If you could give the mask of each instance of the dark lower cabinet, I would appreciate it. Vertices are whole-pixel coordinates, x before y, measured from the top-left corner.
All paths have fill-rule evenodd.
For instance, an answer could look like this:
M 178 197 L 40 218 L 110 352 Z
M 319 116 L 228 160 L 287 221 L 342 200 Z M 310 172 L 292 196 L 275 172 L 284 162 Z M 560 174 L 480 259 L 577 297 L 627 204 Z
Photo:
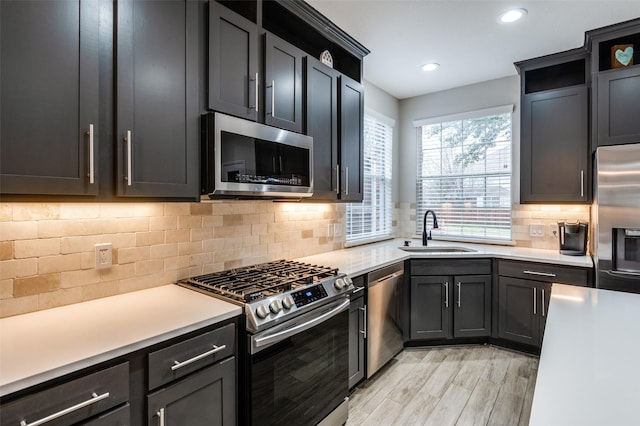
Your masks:
M 199 199 L 199 147 L 200 141 L 199 112 L 199 33 L 198 2 L 186 0 L 151 1 L 147 0 L 125 0 L 117 2 L 116 57 L 117 68 L 116 105 L 117 195 L 131 197 L 170 197 Z
M 365 354 L 366 346 L 365 342 L 366 334 L 366 314 L 364 293 L 359 293 L 361 294 L 352 296 L 349 312 L 349 388 L 352 388 L 360 382 L 365 377 Z
M 450 302 L 449 297 L 449 288 L 452 284 L 450 277 L 442 276 L 411 276 L 410 337 L 412 340 L 435 339 L 443 339 L 452 337 L 452 332 L 450 324 L 451 318 L 449 307 Z
M 193 426 L 236 425 L 235 376 L 235 357 L 231 357 L 162 389 L 150 394 L 147 399 L 147 415 L 148 425 L 171 425 L 176 424 Z
M 0 193 L 5 194 L 71 195 L 96 195 L 98 191 L 98 133 L 100 126 L 98 110 L 99 104 L 99 32 L 100 22 L 98 0 L 19 1 L 3 0 L 0 4 Z
M 471 337 L 479 337 L 490 336 L 491 332 L 491 275 L 479 275 L 477 276 L 459 276 L 453 277 L 454 287 L 453 293 L 455 296 L 453 312 L 453 336 L 456 338 Z
M 640 139 L 640 100 L 640 66 L 636 65 L 626 69 L 619 69 L 604 71 L 597 75 L 597 145 L 603 146 L 630 143 L 637 143 Z

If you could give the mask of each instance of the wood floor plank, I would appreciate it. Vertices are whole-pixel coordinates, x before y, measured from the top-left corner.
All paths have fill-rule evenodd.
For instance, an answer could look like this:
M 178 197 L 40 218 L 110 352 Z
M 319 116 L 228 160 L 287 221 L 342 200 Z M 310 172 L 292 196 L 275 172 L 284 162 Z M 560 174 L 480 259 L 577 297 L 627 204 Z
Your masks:
M 403 405 L 389 399 L 384 399 L 378 406 L 364 421 L 363 425 L 374 425 L 387 426 L 393 424 L 400 416 L 403 410 Z
M 471 394 L 471 391 L 463 387 L 454 384 L 450 384 L 443 396 L 425 423 L 426 426 L 438 426 L 455 425 Z
M 453 380 L 453 383 L 470 391 L 473 391 L 488 363 L 491 358 L 493 350 L 492 352 L 490 348 L 479 347 L 477 348 L 473 348 L 467 355 L 461 365 L 461 367 Z
M 425 422 L 434 410 L 440 399 L 425 392 L 420 392 L 413 397 L 408 403 L 404 404 L 404 409 L 398 418 L 393 423 L 394 426 L 411 426 L 424 424 Z
M 487 424 L 492 410 L 499 392 L 499 387 L 494 383 L 485 379 L 479 379 L 479 380 L 473 391 L 458 420 L 457 425 L 466 426 L 483 426 Z
M 406 376 L 405 380 L 401 381 L 390 393 L 389 398 L 400 403 L 406 403 L 418 393 L 436 370 L 444 359 L 450 354 L 450 350 L 446 348 L 438 348 L 425 351 L 424 355 L 419 363 L 411 370 L 410 374 Z
M 443 396 L 451 382 L 459 370 L 463 359 L 468 354 L 469 350 L 465 348 L 454 348 L 440 364 L 423 387 L 421 391 L 424 390 L 428 392 L 432 395 L 439 398 Z

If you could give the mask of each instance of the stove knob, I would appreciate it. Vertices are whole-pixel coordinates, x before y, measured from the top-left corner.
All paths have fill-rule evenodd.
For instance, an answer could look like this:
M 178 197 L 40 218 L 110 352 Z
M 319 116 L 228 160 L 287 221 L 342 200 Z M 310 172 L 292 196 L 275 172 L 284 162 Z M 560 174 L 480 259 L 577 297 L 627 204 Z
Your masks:
M 261 304 L 263 305 L 259 305 L 256 310 L 256 315 L 261 319 L 262 319 L 266 318 L 269 314 L 269 309 L 268 309 L 266 304 Z
M 346 276 L 345 275 L 344 280 L 347 285 L 352 285 L 353 283 L 352 279 L 348 276 Z
M 293 298 L 289 295 L 286 295 L 282 302 L 283 307 L 287 310 L 293 307 L 295 303 Z
M 340 290 L 344 288 L 346 284 L 345 285 L 345 281 L 341 278 L 339 278 L 335 281 L 334 286 L 337 290 Z
M 280 301 L 279 300 L 275 300 L 269 304 L 269 308 L 271 312 L 275 314 L 279 313 L 282 309 L 282 305 Z

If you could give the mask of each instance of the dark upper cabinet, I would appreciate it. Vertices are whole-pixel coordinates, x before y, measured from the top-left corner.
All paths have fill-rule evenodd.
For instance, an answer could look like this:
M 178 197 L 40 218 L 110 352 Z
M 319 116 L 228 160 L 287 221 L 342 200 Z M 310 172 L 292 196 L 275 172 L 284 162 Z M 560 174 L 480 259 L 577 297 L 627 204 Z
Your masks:
M 330 200 L 336 200 L 340 194 L 339 183 L 338 118 L 338 106 L 339 72 L 323 64 L 314 58 L 306 57 L 306 134 L 313 137 L 314 149 L 314 184 L 313 199 Z
M 521 124 L 520 203 L 590 203 L 589 100 L 587 55 L 583 48 L 516 63 L 521 76 Z
M 640 142 L 640 92 L 640 64 L 632 67 L 619 70 L 610 70 L 599 73 L 597 77 L 598 94 L 597 99 L 597 142 L 599 146 Z
M 116 126 L 117 168 L 116 174 L 118 195 L 140 197 L 176 197 L 197 199 L 199 195 L 199 106 L 198 40 L 199 26 L 197 2 L 185 0 L 152 1 L 144 0 L 138 1 L 126 0 L 117 2 L 116 56 L 117 70 L 116 96 L 117 100 Z
M 302 77 L 304 52 L 272 34 L 266 33 L 264 37 L 265 97 L 265 123 L 277 127 L 301 133 L 303 126 L 302 102 L 303 98 L 303 84 Z
M 210 1 L 209 6 L 209 84 L 208 105 L 209 109 L 225 112 L 229 114 L 254 121 L 258 119 L 260 93 L 257 36 L 257 25 L 253 22 L 215 1 Z
M 363 161 L 364 149 L 363 145 L 364 109 L 364 92 L 361 84 L 345 76 L 340 76 L 340 87 L 339 106 L 340 112 L 339 131 L 341 180 L 340 199 L 346 201 L 359 202 L 363 200 Z
M 588 91 L 585 85 L 522 95 L 521 146 L 521 202 L 541 203 L 546 202 L 589 202 L 590 185 L 588 119 Z
M 0 5 L 0 191 L 4 194 L 75 195 L 95 195 L 98 191 L 98 132 L 100 124 L 98 120 L 99 50 L 98 32 L 100 27 L 98 0 L 30 1 L 3 1 Z

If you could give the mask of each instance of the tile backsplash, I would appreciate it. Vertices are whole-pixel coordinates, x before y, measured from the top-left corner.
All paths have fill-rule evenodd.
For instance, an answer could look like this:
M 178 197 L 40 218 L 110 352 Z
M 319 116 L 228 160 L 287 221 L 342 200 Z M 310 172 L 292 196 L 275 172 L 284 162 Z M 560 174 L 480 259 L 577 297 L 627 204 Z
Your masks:
M 283 258 L 295 258 L 343 248 L 345 204 L 322 204 L 276 203 L 268 201 L 231 201 L 206 203 L 139 203 L 135 204 L 79 203 L 0 203 L 0 317 L 9 316 L 103 297 L 171 283 L 180 278 Z M 95 269 L 95 246 L 99 243 L 111 243 L 113 248 L 113 266 L 103 270 Z M 336 223 L 341 236 L 333 232 Z

